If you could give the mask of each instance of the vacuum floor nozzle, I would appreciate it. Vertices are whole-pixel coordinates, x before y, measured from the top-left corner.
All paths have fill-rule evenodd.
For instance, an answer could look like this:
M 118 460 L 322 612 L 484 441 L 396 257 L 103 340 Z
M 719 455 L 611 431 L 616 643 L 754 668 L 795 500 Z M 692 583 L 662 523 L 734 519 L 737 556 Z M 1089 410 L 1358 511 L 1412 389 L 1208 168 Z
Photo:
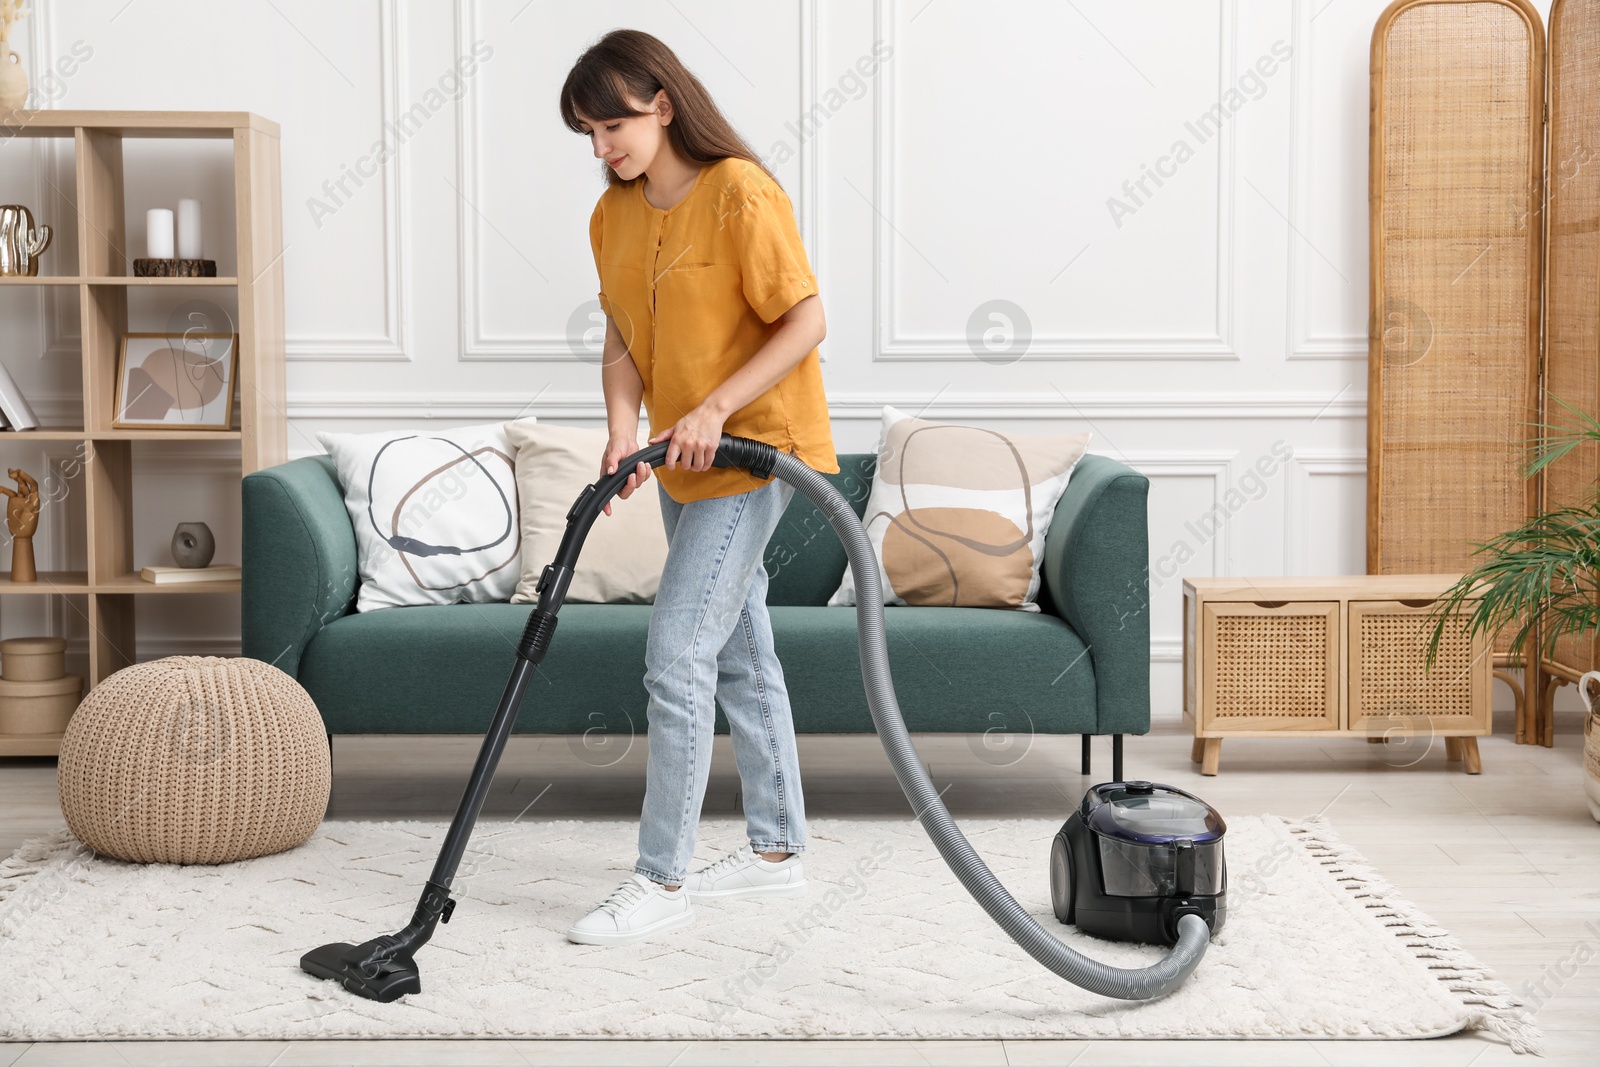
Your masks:
M 413 958 L 408 955 L 400 954 L 363 967 L 361 961 L 370 957 L 385 937 L 359 945 L 336 943 L 324 945 L 303 955 L 300 961 L 301 969 L 317 977 L 337 982 L 349 991 L 365 998 L 387 1003 L 407 994 L 420 992 L 419 970 Z

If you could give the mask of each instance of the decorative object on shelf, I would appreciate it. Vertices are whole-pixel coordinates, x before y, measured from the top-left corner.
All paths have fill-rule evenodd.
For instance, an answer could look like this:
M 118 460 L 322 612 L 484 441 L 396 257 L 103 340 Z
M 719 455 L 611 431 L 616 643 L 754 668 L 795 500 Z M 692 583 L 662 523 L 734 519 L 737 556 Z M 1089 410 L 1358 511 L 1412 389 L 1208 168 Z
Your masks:
M 29 209 L 22 204 L 0 205 L 0 276 L 38 276 L 38 258 L 51 242 L 52 228 L 44 223 L 36 225 Z
M 24 431 L 38 428 L 39 423 L 30 406 L 4 364 L 0 361 L 0 414 L 9 430 Z
M 152 208 L 147 211 L 147 256 L 152 259 L 170 259 L 174 257 L 174 217 L 172 209 L 162 208 Z
M 135 258 L 134 263 L 134 277 L 217 277 L 216 264 L 214 260 L 183 258 Z
M 206 523 L 199 521 L 178 523 L 171 541 L 171 549 L 174 560 L 181 568 L 205 568 L 213 557 L 216 545 L 214 535 Z
M 37 580 L 32 541 L 40 510 L 40 503 L 37 482 L 25 472 L 17 468 L 10 468 L 7 473 L 17 484 L 17 490 L 0 485 L 0 493 L 5 493 L 9 498 L 7 509 L 7 526 L 13 538 L 12 564 L 9 578 L 14 582 L 33 582 Z
M 228 430 L 231 424 L 239 334 L 233 333 L 188 332 L 180 333 L 125 333 L 118 361 L 113 426 L 119 428 L 194 429 Z
M 82 697 L 83 676 L 66 674 L 64 656 L 66 640 L 60 637 L 37 636 L 0 640 L 0 735 L 50 735 L 63 733 Z
M 0 679 L 11 681 L 42 681 L 65 677 L 65 638 L 48 636 L 31 636 L 0 640 Z
M 202 232 L 199 200 L 186 198 L 179 200 L 176 221 L 176 239 L 174 235 L 174 214 L 171 209 L 155 208 L 147 210 L 147 258 L 134 258 L 134 277 L 216 277 L 216 261 L 202 258 Z
M 9 39 L 13 23 L 30 13 L 31 9 L 20 6 L 20 0 L 0 0 L 0 108 L 13 111 L 26 106 L 29 89 L 29 81 L 18 54 L 10 48 Z
M 196 261 L 202 259 L 202 232 L 199 200 L 190 198 L 179 199 L 177 214 L 176 253 L 178 259 Z
M 61 809 L 74 835 L 97 853 L 139 863 L 220 864 L 277 853 L 300 845 L 316 830 L 326 810 L 331 788 L 331 759 L 321 714 L 302 686 L 282 670 L 262 661 L 243 657 L 171 656 L 122 668 L 91 689 L 68 724 L 59 750 L 58 781 Z
M 147 566 L 142 568 L 140 574 L 143 580 L 157 584 L 164 584 L 206 581 L 242 581 L 242 567 L 236 564 L 219 564 L 202 567 L 185 567 Z

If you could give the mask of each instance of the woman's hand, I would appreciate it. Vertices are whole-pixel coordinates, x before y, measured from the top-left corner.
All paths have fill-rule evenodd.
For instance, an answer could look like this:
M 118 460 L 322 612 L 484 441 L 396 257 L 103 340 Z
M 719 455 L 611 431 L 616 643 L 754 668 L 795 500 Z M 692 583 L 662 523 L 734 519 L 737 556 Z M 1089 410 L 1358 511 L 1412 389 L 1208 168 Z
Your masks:
M 684 469 L 703 471 L 710 468 L 720 443 L 724 418 L 702 406 L 696 408 L 673 425 L 649 440 L 651 444 L 667 439 L 669 445 L 664 462 L 667 469 L 676 469 L 680 462 Z
M 614 435 L 609 438 L 601 463 L 601 476 L 607 476 L 615 472 L 617 464 L 633 453 L 640 451 L 635 435 Z M 633 491 L 649 479 L 651 472 L 651 465 L 643 461 L 638 461 L 635 472 L 629 475 L 626 485 L 617 492 L 616 496 L 626 500 Z M 608 500 L 603 509 L 605 515 L 610 516 L 612 512 L 612 501 Z

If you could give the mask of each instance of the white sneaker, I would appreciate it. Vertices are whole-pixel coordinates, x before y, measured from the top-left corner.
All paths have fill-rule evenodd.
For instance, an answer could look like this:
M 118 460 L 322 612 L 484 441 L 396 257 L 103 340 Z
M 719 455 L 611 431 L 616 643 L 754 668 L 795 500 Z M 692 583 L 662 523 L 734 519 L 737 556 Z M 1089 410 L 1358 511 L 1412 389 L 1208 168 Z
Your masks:
M 777 862 L 768 861 L 757 855 L 747 843 L 741 849 L 690 875 L 680 891 L 686 893 L 693 899 L 723 899 L 762 896 L 790 897 L 803 894 L 806 886 L 799 852 Z
M 582 944 L 605 945 L 631 942 L 688 925 L 693 921 L 692 908 L 684 887 L 670 892 L 645 876 L 634 872 L 593 911 L 572 925 L 566 935 L 569 941 Z

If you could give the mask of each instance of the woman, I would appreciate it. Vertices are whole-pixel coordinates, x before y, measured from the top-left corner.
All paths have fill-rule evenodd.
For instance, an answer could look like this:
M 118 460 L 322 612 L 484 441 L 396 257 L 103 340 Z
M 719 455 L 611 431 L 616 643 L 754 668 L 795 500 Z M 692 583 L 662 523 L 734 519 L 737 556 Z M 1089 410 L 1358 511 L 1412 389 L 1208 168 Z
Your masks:
M 566 933 L 577 943 L 615 945 L 690 924 L 693 899 L 799 894 L 804 891 L 805 816 L 791 712 L 766 606 L 765 548 L 794 490 L 784 482 L 710 464 L 724 432 L 767 442 L 823 472 L 838 472 L 816 346 L 826 333 L 820 298 L 786 193 L 671 50 L 648 33 L 617 29 L 583 52 L 566 79 L 559 102 L 565 123 L 588 136 L 609 184 L 591 215 L 590 234 L 607 322 L 602 372 L 610 437 L 599 467 L 606 475 L 637 448 L 638 409 L 646 406 L 652 442 L 669 443 L 657 480 L 669 549 L 651 615 L 646 652 L 649 758 L 636 865 L 627 881 Z M 747 819 L 748 845 L 700 871 L 689 872 L 712 754 L 716 696 L 729 722 Z M 642 461 L 616 496 L 625 500 L 653 474 Z

